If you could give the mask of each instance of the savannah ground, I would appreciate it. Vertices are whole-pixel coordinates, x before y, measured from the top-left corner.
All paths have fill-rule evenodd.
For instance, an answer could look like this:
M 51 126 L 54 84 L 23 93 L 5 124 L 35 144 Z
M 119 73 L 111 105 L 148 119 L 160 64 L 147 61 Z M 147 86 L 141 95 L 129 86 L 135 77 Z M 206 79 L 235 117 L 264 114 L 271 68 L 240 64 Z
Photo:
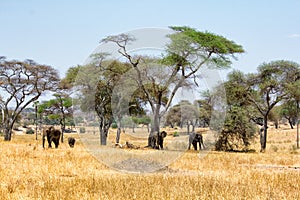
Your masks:
M 93 156 L 89 154 L 77 134 L 65 134 L 65 142 L 56 149 L 42 149 L 40 135 L 37 142 L 34 135 L 14 135 L 11 142 L 0 141 L 0 199 L 105 199 L 228 199 L 300 199 L 300 151 L 295 149 L 295 130 L 281 128 L 281 130 L 269 129 L 267 149 L 266 153 L 230 153 L 210 151 L 206 156 L 199 158 L 199 153 L 193 150 L 187 151 L 168 167 L 154 173 L 125 173 L 112 170 L 100 162 Z M 71 149 L 67 144 L 67 139 L 70 135 L 77 139 L 75 148 Z M 253 147 L 258 151 L 259 145 L 257 140 Z M 109 137 L 109 142 L 114 140 L 113 132 Z M 121 138 L 124 142 L 127 136 L 123 134 Z M 140 148 L 138 151 L 147 151 Z

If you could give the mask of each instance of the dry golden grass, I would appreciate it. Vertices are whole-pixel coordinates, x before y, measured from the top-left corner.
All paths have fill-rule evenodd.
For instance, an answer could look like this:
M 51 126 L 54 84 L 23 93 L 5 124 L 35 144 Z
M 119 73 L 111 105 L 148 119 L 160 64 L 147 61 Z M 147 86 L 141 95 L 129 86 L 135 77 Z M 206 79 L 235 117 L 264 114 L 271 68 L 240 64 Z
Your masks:
M 43 149 L 41 145 L 41 137 L 37 142 L 34 135 L 15 135 L 11 142 L 0 141 L 0 199 L 133 199 L 254 199 L 300 199 L 300 168 L 300 152 L 294 148 L 295 130 L 274 130 L 270 129 L 268 138 L 267 153 L 237 153 L 211 152 L 204 156 L 192 150 L 186 152 L 166 169 L 154 173 L 144 174 L 134 174 L 117 172 L 107 167 L 87 152 L 78 135 L 71 135 L 76 137 L 77 141 L 74 149 L 69 148 L 66 142 L 60 145 L 58 149 Z M 123 142 L 132 138 L 123 134 L 121 137 Z M 258 150 L 260 146 L 256 143 L 253 147 Z M 113 142 L 113 136 L 110 136 L 109 141 Z M 142 152 L 148 150 L 135 150 Z M 65 133 L 66 138 L 70 135 Z

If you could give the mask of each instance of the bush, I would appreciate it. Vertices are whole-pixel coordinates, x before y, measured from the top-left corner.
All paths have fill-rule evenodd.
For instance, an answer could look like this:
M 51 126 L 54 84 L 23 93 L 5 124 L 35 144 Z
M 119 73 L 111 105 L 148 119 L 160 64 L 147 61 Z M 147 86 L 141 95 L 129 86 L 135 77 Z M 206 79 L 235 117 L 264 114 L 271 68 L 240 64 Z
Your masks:
M 250 122 L 249 116 L 246 109 L 236 106 L 231 106 L 231 109 L 226 113 L 226 117 L 223 125 L 221 131 L 220 129 L 220 134 L 218 134 L 218 138 L 215 144 L 215 149 L 218 151 L 247 151 L 249 147 L 253 141 L 255 137 L 255 125 L 251 123 Z
M 117 123 L 112 123 L 111 126 L 111 128 L 115 129 L 118 128 Z
M 27 129 L 26 132 L 26 134 L 34 134 L 34 130 L 32 129 Z
M 80 133 L 85 133 L 86 132 L 85 127 L 80 127 Z
M 179 137 L 179 133 L 177 131 L 173 133 L 173 137 Z

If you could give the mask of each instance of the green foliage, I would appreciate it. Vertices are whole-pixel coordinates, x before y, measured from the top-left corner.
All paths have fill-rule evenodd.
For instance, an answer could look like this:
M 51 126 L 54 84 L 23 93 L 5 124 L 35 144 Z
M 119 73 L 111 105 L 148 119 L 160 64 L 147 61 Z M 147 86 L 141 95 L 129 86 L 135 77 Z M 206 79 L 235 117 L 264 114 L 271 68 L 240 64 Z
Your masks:
M 211 124 L 212 128 L 220 133 L 215 146 L 216 150 L 224 151 L 247 150 L 254 138 L 255 129 L 255 125 L 250 122 L 252 118 L 256 118 L 258 114 L 254 111 L 254 107 L 250 103 L 248 99 L 248 93 L 247 76 L 239 71 L 234 71 L 228 74 L 228 80 L 222 85 L 225 89 L 226 93 L 227 105 L 226 112 L 226 116 L 223 127 L 218 127 L 219 123 Z M 214 96 L 218 95 L 223 92 L 222 87 L 216 88 Z
M 148 116 L 144 115 L 143 116 L 137 117 L 132 117 L 132 119 L 135 124 L 139 124 L 146 125 L 150 124 L 151 120 L 152 119 Z
M 32 129 L 27 129 L 26 132 L 26 134 L 34 134 L 34 130 Z
M 170 108 L 170 109 L 167 114 L 166 119 L 166 124 L 172 126 L 170 127 L 178 126 L 181 124 L 199 119 L 199 110 L 197 105 L 192 104 L 188 101 L 182 100 L 182 101 Z
M 67 72 L 65 78 L 62 79 L 60 83 L 60 87 L 63 88 L 71 88 L 76 80 L 77 75 L 79 71 L 81 68 L 81 66 L 79 65 L 75 67 L 70 67 Z
M 115 129 L 118 128 L 117 122 L 116 124 L 114 121 L 111 125 L 111 128 Z
M 177 54 L 183 50 L 189 54 L 197 54 L 204 58 L 206 57 L 207 53 L 210 55 L 207 61 L 213 63 L 217 67 L 228 67 L 231 65 L 230 56 L 235 59 L 237 57 L 233 56 L 237 53 L 244 53 L 244 50 L 241 45 L 236 44 L 234 41 L 231 41 L 222 36 L 217 35 L 209 32 L 202 32 L 192 28 L 184 26 L 173 26 L 169 27 L 178 33 L 173 34 L 169 36 L 172 41 L 172 43 L 169 47 L 170 52 L 174 52 Z M 183 54 L 179 54 L 185 58 Z M 178 60 L 178 56 L 174 58 Z M 183 59 L 181 57 L 180 61 Z
M 226 115 L 226 120 L 225 118 L 224 126 L 215 145 L 216 149 L 216 150 L 223 151 L 249 150 L 248 149 L 248 148 L 253 140 L 255 135 L 255 128 L 254 124 L 250 123 L 249 120 L 249 115 L 247 114 L 247 110 L 245 110 L 245 108 L 237 106 L 231 106 Z
M 292 99 L 288 99 L 290 100 L 286 100 L 280 107 L 279 115 L 284 118 L 287 119 L 291 127 L 292 129 L 293 127 L 293 125 L 296 124 L 297 118 L 298 118 L 297 107 L 297 102 Z
M 179 134 L 176 130 L 173 134 L 173 137 L 179 137 Z
M 249 121 L 256 121 L 259 117 L 263 118 L 265 122 L 268 120 L 278 121 L 280 112 L 278 110 L 275 106 L 281 102 L 292 97 L 293 99 L 297 99 L 297 92 L 300 88 L 296 89 L 297 84 L 295 84 L 299 79 L 300 69 L 298 64 L 293 62 L 280 60 L 268 63 L 264 63 L 258 67 L 258 72 L 256 73 L 244 75 L 241 71 L 234 71 L 228 75 L 228 80 L 224 84 L 226 92 L 228 105 L 225 125 L 221 132 L 219 139 L 216 145 L 216 150 L 234 150 L 237 148 L 247 148 L 249 145 L 253 136 L 254 131 L 253 126 Z M 292 111 L 295 106 L 287 105 L 286 107 L 286 103 L 282 105 L 281 114 L 285 114 Z M 264 151 L 266 147 L 267 136 L 264 131 L 261 138 L 261 151 Z M 267 133 L 267 124 L 268 123 L 264 123 L 265 129 Z

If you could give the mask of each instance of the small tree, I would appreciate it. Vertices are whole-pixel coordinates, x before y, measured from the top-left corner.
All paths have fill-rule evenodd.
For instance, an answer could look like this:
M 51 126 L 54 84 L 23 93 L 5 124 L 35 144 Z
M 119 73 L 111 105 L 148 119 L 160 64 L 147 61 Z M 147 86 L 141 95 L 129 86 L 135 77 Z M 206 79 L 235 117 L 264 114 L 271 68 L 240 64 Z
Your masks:
M 294 129 L 294 125 L 296 124 L 297 118 L 297 102 L 296 102 L 292 100 L 286 100 L 280 107 L 280 116 L 288 120 L 289 126 L 290 124 L 291 129 Z
M 27 60 L 23 62 L 14 60 L 10 62 L 3 57 L 1 57 L 0 62 L 0 89 L 2 97 L 2 102 L 4 118 L 4 140 L 9 141 L 11 140 L 12 128 L 18 117 L 23 110 L 29 105 L 36 101 L 41 95 L 47 91 L 54 91 L 59 81 L 58 71 L 49 66 L 38 64 L 31 60 Z M 14 108 L 11 113 L 9 111 L 10 106 Z
M 59 93 L 55 93 L 53 96 L 56 98 L 48 101 L 42 102 L 41 106 L 40 104 L 38 110 L 38 111 L 40 114 L 44 113 L 48 115 L 51 115 L 50 118 L 55 119 L 58 121 L 61 126 L 62 135 L 61 138 L 61 142 L 63 142 L 63 137 L 66 125 L 66 122 L 67 118 L 72 116 L 72 99 L 66 94 Z
M 213 124 L 210 126 L 214 129 L 218 129 L 220 133 L 217 140 L 216 145 L 215 143 L 216 150 L 223 151 L 243 150 L 247 150 L 252 141 L 254 137 L 255 129 L 254 124 L 250 122 L 253 117 L 254 112 L 252 107 L 247 97 L 247 82 L 246 75 L 239 71 L 234 71 L 228 74 L 228 79 L 223 85 L 225 89 L 226 93 L 227 105 L 226 112 L 226 116 L 223 127 L 217 127 Z M 211 95 L 220 95 L 219 87 L 217 87 L 215 92 Z

